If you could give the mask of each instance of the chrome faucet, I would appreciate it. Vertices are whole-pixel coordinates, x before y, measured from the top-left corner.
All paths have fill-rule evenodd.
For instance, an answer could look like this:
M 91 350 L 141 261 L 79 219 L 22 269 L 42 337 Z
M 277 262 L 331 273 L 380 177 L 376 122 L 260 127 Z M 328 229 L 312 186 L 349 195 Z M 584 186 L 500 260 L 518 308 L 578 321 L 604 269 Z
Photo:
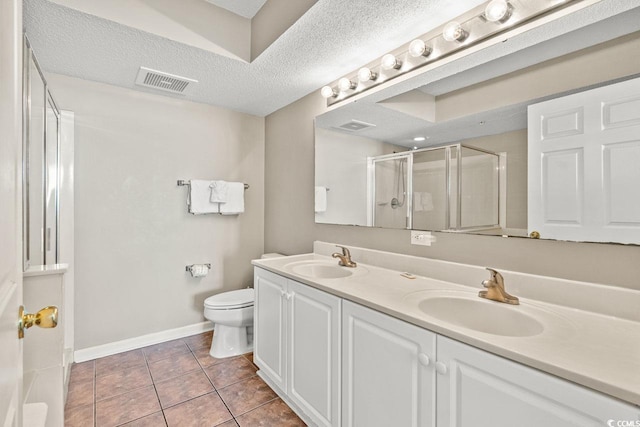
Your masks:
M 487 289 L 479 292 L 478 296 L 484 298 L 508 304 L 518 305 L 520 300 L 516 297 L 511 295 L 506 292 L 504 286 L 504 279 L 502 275 L 494 269 L 490 268 L 485 268 L 491 272 L 491 278 L 482 282 L 482 285 Z
M 332 254 L 333 259 L 334 258 L 338 258 L 340 259 L 338 264 L 341 266 L 348 267 L 352 267 L 352 268 L 357 266 L 357 263 L 351 260 L 351 255 L 349 249 L 343 246 L 336 245 L 336 247 L 338 247 L 342 249 L 342 254 L 341 254 L 337 252 Z

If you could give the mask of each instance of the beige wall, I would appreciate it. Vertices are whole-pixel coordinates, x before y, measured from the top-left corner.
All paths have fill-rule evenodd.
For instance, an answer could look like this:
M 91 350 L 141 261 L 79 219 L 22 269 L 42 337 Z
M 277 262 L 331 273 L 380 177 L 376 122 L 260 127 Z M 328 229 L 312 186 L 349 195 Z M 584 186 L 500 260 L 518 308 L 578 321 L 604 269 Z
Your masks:
M 346 226 L 314 224 L 313 198 L 314 174 L 314 117 L 323 112 L 324 99 L 316 92 L 266 117 L 265 166 L 265 250 L 291 254 L 311 252 L 314 239 L 420 256 L 550 276 L 640 289 L 640 246 L 565 242 L 445 233 L 436 233 L 438 241 L 431 247 L 411 246 L 409 231 Z
M 76 282 L 75 286 L 76 350 L 202 322 L 204 298 L 222 291 L 242 288 L 252 283 L 251 259 L 259 257 L 263 250 L 264 206 L 264 119 L 219 108 L 57 75 L 48 75 L 49 81 L 60 108 L 75 111 L 75 224 Z M 190 215 L 186 209 L 187 187 L 177 187 L 177 179 L 198 179 L 242 180 L 252 186 L 245 194 L 246 212 L 240 216 Z M 206 278 L 192 279 L 185 270 L 185 264 L 212 263 L 212 270 Z

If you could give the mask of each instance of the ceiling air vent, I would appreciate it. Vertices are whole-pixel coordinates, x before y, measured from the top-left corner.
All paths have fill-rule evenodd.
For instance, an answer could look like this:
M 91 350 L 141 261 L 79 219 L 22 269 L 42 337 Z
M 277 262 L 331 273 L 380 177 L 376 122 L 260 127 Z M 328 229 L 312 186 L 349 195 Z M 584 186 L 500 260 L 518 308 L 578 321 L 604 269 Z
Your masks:
M 350 132 L 356 132 L 371 127 L 375 127 L 376 125 L 356 120 L 351 120 L 351 121 L 342 125 L 336 127 L 338 128 L 338 129 Z
M 135 83 L 142 86 L 165 91 L 173 93 L 182 94 L 189 86 L 199 82 L 196 80 L 171 74 L 151 69 L 144 67 L 140 67 Z

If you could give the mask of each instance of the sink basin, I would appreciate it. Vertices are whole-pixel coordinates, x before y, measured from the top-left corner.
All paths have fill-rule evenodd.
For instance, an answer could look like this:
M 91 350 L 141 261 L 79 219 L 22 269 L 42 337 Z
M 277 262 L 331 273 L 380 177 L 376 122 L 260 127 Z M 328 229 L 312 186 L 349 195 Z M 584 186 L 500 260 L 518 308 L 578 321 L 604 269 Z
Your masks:
M 350 277 L 356 269 L 352 268 L 344 267 L 337 265 L 337 263 L 331 263 L 320 261 L 305 261 L 294 263 L 288 266 L 293 273 L 310 278 L 325 279 L 332 279 Z
M 538 335 L 544 331 L 544 325 L 534 317 L 526 313 L 522 306 L 504 304 L 475 297 L 471 293 L 469 296 L 445 295 L 440 294 L 425 298 L 418 303 L 418 309 L 426 315 L 454 325 L 477 331 L 495 335 L 514 337 L 524 337 Z

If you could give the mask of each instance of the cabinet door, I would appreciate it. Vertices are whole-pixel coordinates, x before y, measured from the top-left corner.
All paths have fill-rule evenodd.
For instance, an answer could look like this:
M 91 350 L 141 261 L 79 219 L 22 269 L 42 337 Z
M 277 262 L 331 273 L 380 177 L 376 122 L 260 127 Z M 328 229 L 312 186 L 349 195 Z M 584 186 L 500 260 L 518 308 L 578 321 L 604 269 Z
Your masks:
M 286 390 L 286 297 L 285 299 L 287 282 L 285 278 L 255 267 L 254 278 L 255 295 L 254 314 L 254 360 L 257 366 L 282 390 Z
M 433 365 L 435 354 L 435 334 L 426 330 L 372 310 L 343 300 L 343 354 L 342 367 L 343 371 L 342 398 L 343 425 L 351 427 L 376 427 L 403 426 L 429 427 L 435 425 L 435 375 Z
M 289 334 L 288 385 L 287 394 L 297 404 L 320 426 L 332 426 L 336 427 L 340 425 L 340 358 L 341 344 L 340 340 L 341 302 L 339 298 L 308 286 L 289 280 L 289 291 L 287 296 L 289 303 Z
M 447 372 L 437 377 L 437 427 L 475 427 L 480 426 L 503 427 L 569 427 L 606 426 L 608 420 L 640 420 L 640 409 L 575 384 L 438 335 L 437 343 L 438 363 L 443 363 L 447 368 Z

